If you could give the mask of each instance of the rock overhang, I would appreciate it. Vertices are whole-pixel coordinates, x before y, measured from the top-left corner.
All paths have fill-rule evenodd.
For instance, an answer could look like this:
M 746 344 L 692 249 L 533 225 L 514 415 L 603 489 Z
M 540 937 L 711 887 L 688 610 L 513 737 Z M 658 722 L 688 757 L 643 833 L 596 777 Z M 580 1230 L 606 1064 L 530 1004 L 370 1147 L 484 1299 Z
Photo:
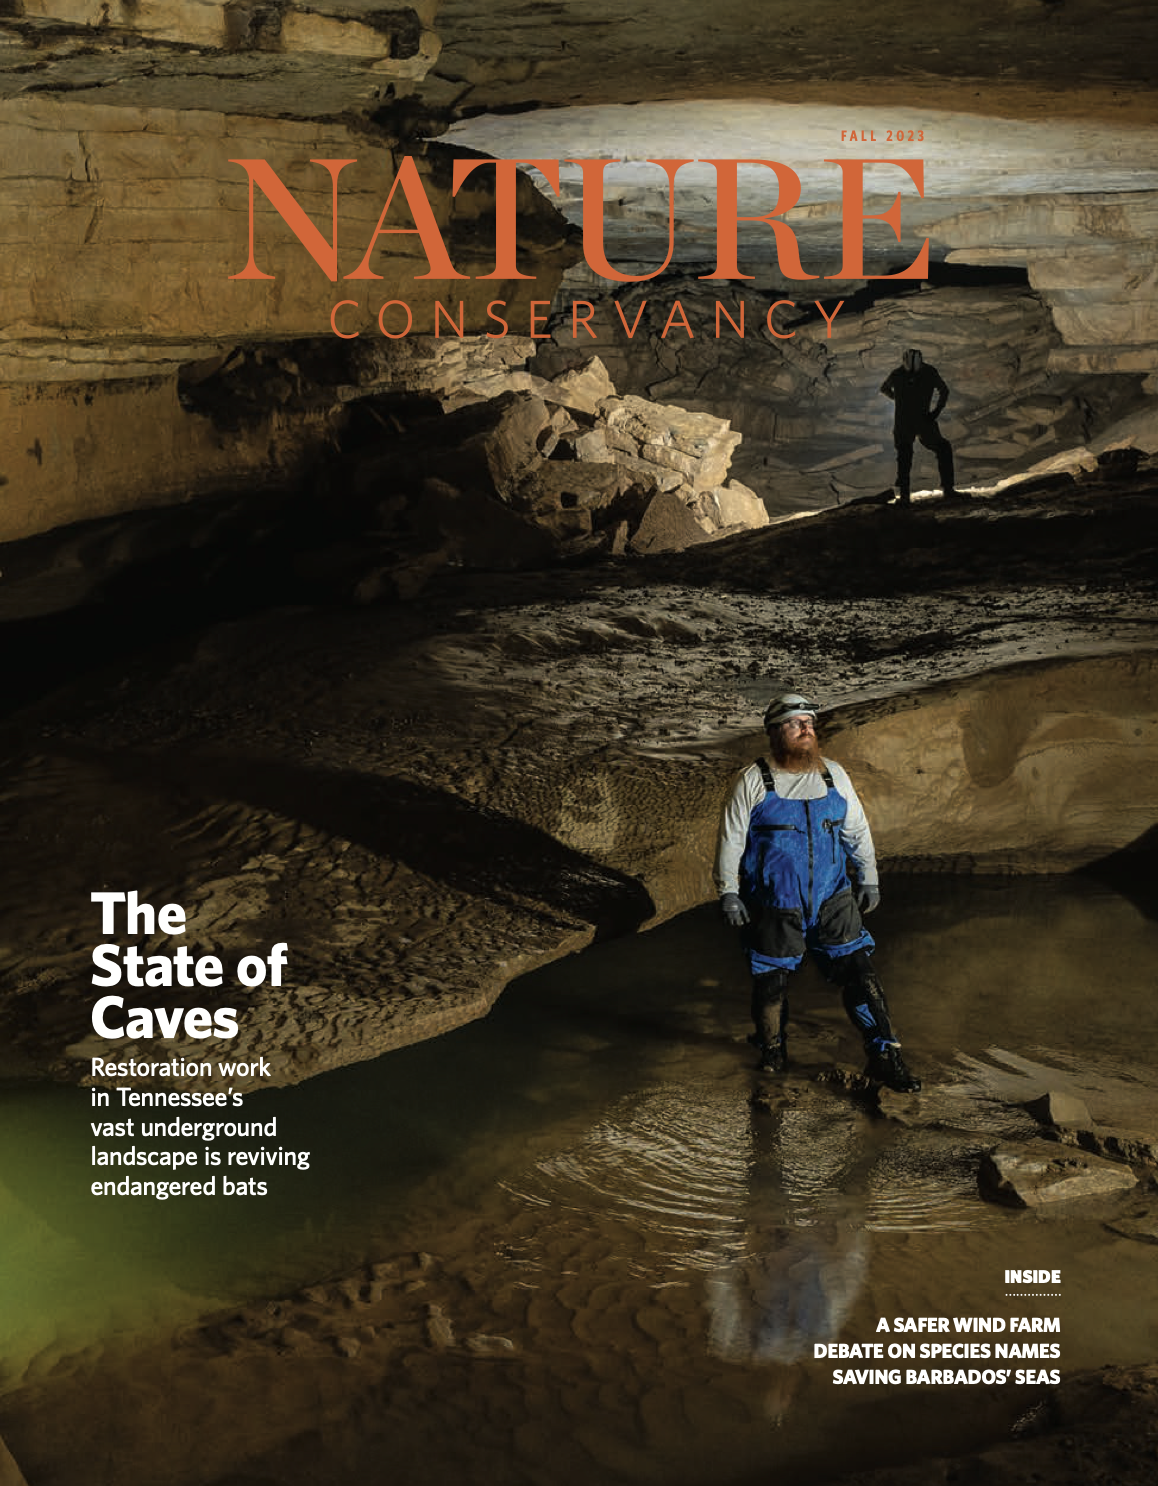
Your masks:
M 722 99 L 563 108 L 463 119 L 439 137 L 505 159 L 607 160 L 603 233 L 613 260 L 631 264 L 634 274 L 654 273 L 668 254 L 670 212 L 674 226 L 670 263 L 675 268 L 713 263 L 717 222 L 717 173 L 712 160 L 740 160 L 739 215 L 747 220 L 780 211 L 781 185 L 763 161 L 782 163 L 799 183 L 799 202 L 782 217 L 801 243 L 802 266 L 819 280 L 839 278 L 845 197 L 843 162 L 864 161 L 865 218 L 887 211 L 900 194 L 900 235 L 879 219 L 865 221 L 865 268 L 874 275 L 893 275 L 912 261 L 929 235 L 932 260 L 972 261 L 963 247 L 985 246 L 987 262 L 1026 263 L 1029 252 L 1063 244 L 1076 226 L 1094 231 L 1095 205 L 1127 192 L 1139 214 L 1158 188 L 1158 134 L 1146 129 L 1094 122 L 1002 119 L 902 105 L 864 113 L 860 129 L 829 105 Z M 764 285 L 786 282 L 777 268 L 777 239 L 767 224 L 756 221 L 741 227 L 742 266 Z M 582 173 L 579 165 L 563 163 L 559 207 L 576 226 L 582 226 Z M 674 199 L 665 170 L 649 161 L 688 161 L 678 169 Z M 1120 227 L 1141 241 L 1147 236 L 1144 222 L 1124 217 Z M 542 174 L 526 167 L 552 200 Z M 1029 217 L 1028 204 L 1040 198 L 1045 205 Z

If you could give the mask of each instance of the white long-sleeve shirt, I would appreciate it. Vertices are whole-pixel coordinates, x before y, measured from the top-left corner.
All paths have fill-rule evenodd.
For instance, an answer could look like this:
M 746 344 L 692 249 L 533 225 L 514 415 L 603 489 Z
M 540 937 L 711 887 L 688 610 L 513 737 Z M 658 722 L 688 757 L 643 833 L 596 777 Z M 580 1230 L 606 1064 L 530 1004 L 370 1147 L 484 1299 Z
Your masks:
M 714 877 L 719 894 L 739 892 L 739 867 L 746 845 L 751 812 L 765 797 L 766 793 L 759 765 L 755 762 L 737 775 L 723 810 L 718 838 Z M 868 821 L 856 791 L 842 766 L 830 759 L 822 759 L 835 787 L 847 802 L 847 812 L 840 831 L 841 843 L 854 865 L 857 878 L 861 884 L 878 885 L 878 873 L 874 847 Z M 771 768 L 775 790 L 782 798 L 796 800 L 821 799 L 828 791 L 821 772 L 794 773 Z

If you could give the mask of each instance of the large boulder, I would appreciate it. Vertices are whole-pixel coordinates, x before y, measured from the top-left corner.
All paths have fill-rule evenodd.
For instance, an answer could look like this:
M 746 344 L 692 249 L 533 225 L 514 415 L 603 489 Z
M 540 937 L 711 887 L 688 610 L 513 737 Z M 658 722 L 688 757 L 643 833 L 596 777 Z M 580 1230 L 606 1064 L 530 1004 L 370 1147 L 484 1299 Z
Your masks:
M 1063 1154 L 1043 1142 L 1005 1143 L 984 1156 L 979 1173 L 979 1189 L 987 1199 L 1010 1206 L 1039 1208 L 1079 1198 L 1107 1197 L 1135 1187 L 1137 1180 L 1129 1167 L 1085 1152 L 1067 1151 Z

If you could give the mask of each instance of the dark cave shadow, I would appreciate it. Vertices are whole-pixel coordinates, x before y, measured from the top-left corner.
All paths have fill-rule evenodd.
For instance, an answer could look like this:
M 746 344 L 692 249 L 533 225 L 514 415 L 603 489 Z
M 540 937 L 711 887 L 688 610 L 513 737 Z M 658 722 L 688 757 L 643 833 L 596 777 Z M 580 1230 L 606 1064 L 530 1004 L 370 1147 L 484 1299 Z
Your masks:
M 114 753 L 74 746 L 63 751 L 95 760 L 130 786 L 159 785 L 169 794 L 195 806 L 209 799 L 232 799 L 304 824 L 362 847 L 384 860 L 394 861 L 457 892 L 542 917 L 544 908 L 561 918 L 591 924 L 596 940 L 632 932 L 655 914 L 655 904 L 641 882 L 563 844 L 543 830 L 501 812 L 413 780 L 358 771 L 310 767 L 273 758 L 218 755 Z
M 1149 920 L 1158 922 L 1158 824 L 1150 827 L 1127 846 L 1079 869 L 1079 874 L 1110 887 L 1127 899 Z

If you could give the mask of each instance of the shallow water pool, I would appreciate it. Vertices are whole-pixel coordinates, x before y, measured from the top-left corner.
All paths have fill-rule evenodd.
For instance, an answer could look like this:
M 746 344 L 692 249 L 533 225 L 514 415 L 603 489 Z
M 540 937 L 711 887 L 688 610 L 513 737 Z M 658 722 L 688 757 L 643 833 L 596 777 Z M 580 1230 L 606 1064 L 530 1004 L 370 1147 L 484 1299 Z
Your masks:
M 757 1481 L 773 1459 L 801 1480 L 997 1436 L 1044 1395 L 1042 1385 L 835 1384 L 835 1367 L 995 1368 L 995 1361 L 840 1363 L 814 1356 L 817 1343 L 878 1341 L 881 1318 L 1033 1315 L 1059 1318 L 1062 1371 L 1155 1356 L 1158 1278 L 1151 1248 L 1106 1224 L 1154 1206 L 1146 1192 L 1045 1215 L 990 1206 L 976 1195 L 979 1152 L 1036 1130 L 1022 1104 L 1048 1087 L 1078 1093 L 1102 1125 L 1158 1126 L 1157 1007 L 1151 989 L 1158 942 L 1153 900 L 1089 878 L 886 880 L 877 961 L 909 1060 L 927 1082 L 914 1125 L 887 1118 L 814 1076 L 835 1065 L 858 1066 L 857 1043 L 832 990 L 806 969 L 793 985 L 792 1072 L 783 1083 L 763 1084 L 751 1068 L 744 965 L 711 905 L 640 937 L 601 945 L 514 984 L 488 1019 L 428 1044 L 246 1101 L 246 1119 L 277 1120 L 281 1142 L 309 1153 L 308 1171 L 272 1171 L 269 1197 L 206 1201 L 92 1198 L 88 1090 L 8 1087 L 0 1131 L 0 1276 L 6 1436 L 40 1451 L 21 1423 L 28 1386 L 61 1370 L 60 1407 L 83 1408 L 84 1359 L 132 1351 L 197 1316 L 405 1251 L 430 1252 L 461 1292 L 461 1312 L 502 1342 L 483 1357 L 453 1343 L 398 1355 L 384 1373 L 359 1373 L 347 1404 L 304 1411 L 292 1444 L 263 1431 L 247 1481 L 365 1481 L 386 1457 L 396 1480 L 516 1482 Z M 1032 1301 L 1010 1300 L 1005 1269 L 1061 1269 L 1060 1290 Z M 165 1480 L 226 1480 L 207 1460 L 192 1457 Z M 110 1481 L 150 1480 L 145 1443 Z M 65 1444 L 51 1478 L 71 1480 Z

